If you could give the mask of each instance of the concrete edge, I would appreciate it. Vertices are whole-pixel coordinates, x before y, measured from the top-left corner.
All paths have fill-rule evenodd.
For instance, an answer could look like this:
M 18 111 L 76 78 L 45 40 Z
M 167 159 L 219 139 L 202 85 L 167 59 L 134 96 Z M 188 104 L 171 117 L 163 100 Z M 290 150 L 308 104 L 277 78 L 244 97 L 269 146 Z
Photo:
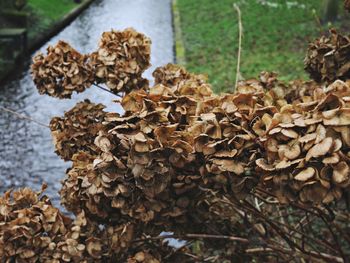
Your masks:
M 94 0 L 85 0 L 85 1 L 75 8 L 73 9 L 58 21 L 54 23 L 50 29 L 45 32 L 40 36 L 36 38 L 28 44 L 28 53 L 32 53 L 33 52 L 40 47 L 51 38 L 56 35 L 67 26 L 72 22 L 74 21 L 76 17 L 82 13 Z
M 0 83 L 4 81 L 11 76 L 11 75 L 16 68 L 16 64 L 34 52 L 44 44 L 50 39 L 61 31 L 73 21 L 75 20 L 77 16 L 81 14 L 85 9 L 87 9 L 94 0 L 86 0 L 73 9 L 59 20 L 53 24 L 50 28 L 41 34 L 36 38 L 28 43 L 27 52 L 24 54 L 20 54 L 14 62 L 12 68 L 11 66 L 6 69 L 0 77 Z
M 174 33 L 175 47 L 174 45 L 175 53 L 175 62 L 178 64 L 185 66 L 186 62 L 185 51 L 184 41 L 183 40 L 181 26 L 181 22 L 180 15 L 177 4 L 177 0 L 172 0 L 172 7 L 173 23 Z

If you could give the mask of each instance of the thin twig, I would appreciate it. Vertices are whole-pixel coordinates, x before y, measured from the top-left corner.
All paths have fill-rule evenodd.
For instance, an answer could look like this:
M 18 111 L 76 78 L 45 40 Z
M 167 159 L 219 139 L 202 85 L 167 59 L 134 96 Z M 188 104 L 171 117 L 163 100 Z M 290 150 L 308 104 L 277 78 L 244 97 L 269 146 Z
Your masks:
M 310 219 L 307 212 L 305 212 L 306 214 L 301 220 L 300 219 L 298 223 L 295 227 L 295 229 L 297 229 L 301 227 L 305 227 L 312 222 L 314 222 L 312 221 L 318 218 L 315 215 Z M 289 234 L 293 235 L 294 233 L 294 231 L 293 231 Z
M 256 247 L 258 248 L 250 248 L 245 250 L 245 253 L 251 254 L 260 253 L 258 254 L 263 253 L 267 253 L 274 252 L 274 250 L 270 248 L 260 247 Z
M 121 98 L 122 98 L 122 96 L 118 94 L 116 94 L 111 91 L 110 90 L 103 87 L 95 83 L 91 84 L 98 88 L 109 93 Z
M 269 224 L 273 230 L 275 230 L 277 234 L 281 236 L 286 243 L 292 248 L 296 248 L 300 250 L 302 250 L 300 246 L 292 240 L 289 238 L 288 233 L 284 232 L 284 230 L 278 225 L 281 225 L 281 223 L 277 224 L 273 221 L 270 220 L 264 215 L 258 211 L 257 211 L 255 207 L 245 200 L 244 199 L 243 203 L 245 206 L 244 207 L 257 216 L 259 216 L 265 220 L 265 222 Z
M 304 250 L 296 243 L 292 240 L 291 239 L 288 232 L 284 232 L 284 230 L 280 226 L 284 226 L 306 237 L 306 240 L 311 240 L 314 242 L 326 247 L 331 250 L 338 252 L 337 250 L 329 246 L 323 242 L 318 241 L 318 240 L 311 237 L 289 226 L 279 222 L 278 225 L 274 222 L 276 221 L 271 221 L 268 217 L 261 213 L 257 212 L 254 206 L 250 204 L 246 201 L 244 201 L 241 206 L 242 209 L 246 209 L 252 213 L 256 216 L 261 218 L 273 228 L 291 248 L 296 248 L 300 251 L 306 254 L 308 254 L 308 252 Z M 296 238 L 295 235 L 294 238 Z
M 6 108 L 2 106 L 0 106 L 0 109 L 7 112 L 11 113 L 16 116 L 17 116 L 17 118 L 28 120 L 37 124 L 44 127 L 49 128 L 51 128 L 48 125 L 35 120 L 30 117 L 23 114 L 21 114 L 13 110 Z
M 239 6 L 235 3 L 233 6 L 237 12 L 238 16 L 239 35 L 239 42 L 237 59 L 236 76 L 235 82 L 234 91 L 237 89 L 240 72 L 241 51 L 242 41 L 243 25 L 242 27 L 241 12 Z
M 282 225 L 283 226 L 284 224 L 285 231 L 286 232 L 288 232 L 288 230 L 285 226 L 286 225 L 287 225 L 285 218 L 285 215 L 280 208 L 282 207 L 278 206 L 276 207 L 279 215 L 280 222 Z
M 318 15 L 317 14 L 316 10 L 314 9 L 313 8 L 312 13 L 315 19 L 319 30 L 321 35 L 323 34 L 322 24 L 320 19 Z
M 294 228 L 289 225 L 285 224 L 279 222 L 279 225 L 289 229 L 290 231 L 295 232 L 306 238 L 309 241 L 309 240 L 322 246 L 324 246 L 331 250 L 335 252 L 339 252 L 327 243 L 322 242 Z M 247 210 L 251 212 L 251 213 L 255 213 L 256 216 L 261 218 L 270 225 L 273 227 L 278 227 L 274 224 L 273 226 L 270 224 L 275 222 L 276 221 L 271 221 L 269 217 L 266 216 L 262 213 L 255 211 L 256 210 L 254 206 L 248 203 L 249 204 L 248 206 L 243 203 L 239 203 L 239 208 Z M 235 210 L 235 204 L 231 202 L 228 200 L 223 200 L 223 202 L 225 202 L 231 205 Z M 290 233 L 286 232 L 283 232 L 289 236 L 290 236 Z M 285 238 L 281 236 L 286 242 L 288 241 Z M 311 242 L 308 242 L 308 246 L 309 244 L 311 247 Z M 308 210 L 304 210 L 302 211 L 307 211 L 308 213 Z M 300 209 L 302 208 L 298 207 L 296 207 Z M 252 211 L 251 207 L 252 208 L 254 209 Z M 247 207 L 250 206 L 251 208 Z M 296 236 L 293 237 L 296 238 Z
M 17 112 L 8 108 L 6 108 L 2 106 L 0 106 L 0 109 L 4 111 L 8 112 L 16 116 L 18 117 L 16 118 L 24 119 L 35 123 L 41 126 L 48 128 L 50 128 L 49 125 L 43 123 L 32 118 L 28 116 Z M 122 95 L 116 94 L 105 88 L 95 83 L 93 83 L 93 85 L 100 89 L 110 93 L 121 98 L 123 97 Z
M 149 237 L 138 239 L 136 239 L 132 242 L 141 242 L 149 240 L 157 240 L 170 238 L 181 239 L 223 239 L 232 241 L 236 241 L 244 243 L 249 243 L 249 240 L 244 238 L 232 236 L 220 235 L 199 234 L 192 234 L 176 235 L 173 234 L 169 235 L 165 235 L 153 237 Z
M 325 216 L 321 210 L 319 210 L 319 213 L 320 217 L 329 230 L 332 236 L 334 241 L 335 241 L 335 245 L 337 246 L 337 249 L 340 253 L 343 259 L 346 259 L 345 254 L 341 245 L 338 239 L 338 237 L 333 230 L 331 225 L 325 217 Z
M 197 256 L 187 252 L 183 254 L 185 255 L 195 259 L 197 261 L 195 262 L 200 262 L 201 260 L 201 258 Z
M 121 97 L 123 97 L 119 95 L 114 93 L 108 89 L 105 88 L 101 86 L 94 82 L 93 84 L 92 82 L 92 85 L 100 89 L 116 96 Z M 93 71 L 86 68 L 83 70 L 89 74 L 96 74 Z
M 311 251 L 310 252 L 310 256 L 315 257 L 321 257 L 325 259 L 332 260 L 332 262 L 337 262 L 341 263 L 345 261 L 342 258 L 324 253 L 318 253 Z M 274 249 L 270 248 L 267 248 L 261 247 L 259 248 L 253 248 L 247 249 L 246 248 L 245 253 L 251 254 L 260 253 L 269 253 L 273 252 L 275 248 Z M 285 253 L 290 253 L 296 255 L 296 254 L 300 255 L 300 252 L 298 251 L 284 249 L 280 249 Z
M 272 196 L 268 197 L 273 200 L 269 200 L 262 197 L 256 193 L 251 193 L 251 195 L 257 198 L 263 202 L 267 204 L 274 205 L 280 204 L 279 203 L 278 199 L 277 201 L 275 197 L 270 197 Z

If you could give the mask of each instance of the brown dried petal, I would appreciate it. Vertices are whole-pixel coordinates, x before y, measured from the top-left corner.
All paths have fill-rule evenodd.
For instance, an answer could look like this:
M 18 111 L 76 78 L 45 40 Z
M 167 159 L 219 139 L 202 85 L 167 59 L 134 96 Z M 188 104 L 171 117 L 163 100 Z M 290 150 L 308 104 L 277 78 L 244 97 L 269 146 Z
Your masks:
M 333 139 L 329 137 L 328 137 L 318 144 L 314 145 L 308 152 L 305 159 L 308 161 L 309 160 L 312 158 L 314 158 L 326 155 L 330 150 L 333 144 Z
M 334 166 L 333 170 L 332 181 L 337 184 L 341 184 L 348 180 L 350 171 L 348 164 L 345 162 L 343 161 Z
M 308 180 L 312 178 L 315 174 L 315 169 L 311 167 L 309 167 L 304 170 L 303 170 L 297 174 L 294 178 L 294 179 L 299 181 L 303 181 L 303 182 Z

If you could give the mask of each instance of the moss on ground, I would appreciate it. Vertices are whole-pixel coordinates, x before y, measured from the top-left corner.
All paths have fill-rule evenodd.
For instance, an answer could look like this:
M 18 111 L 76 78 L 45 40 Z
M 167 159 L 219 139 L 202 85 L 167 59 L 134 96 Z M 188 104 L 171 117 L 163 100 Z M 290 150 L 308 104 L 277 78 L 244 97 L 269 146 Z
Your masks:
M 182 34 L 185 50 L 187 68 L 191 71 L 199 73 L 206 73 L 217 92 L 229 89 L 234 85 L 238 44 L 238 35 L 237 14 L 232 5 L 237 2 L 240 6 L 244 31 L 242 48 L 241 69 L 242 77 L 247 78 L 255 77 L 263 70 L 278 72 L 282 79 L 308 78 L 303 69 L 303 60 L 308 41 L 312 40 L 319 35 L 320 30 L 325 30 L 329 24 L 321 28 L 316 18 L 323 12 L 318 0 L 310 0 L 306 1 L 300 0 L 289 1 L 281 0 L 254 0 L 248 1 L 222 0 L 218 1 L 206 0 L 177 0 L 177 6 L 180 13 Z M 350 17 L 341 10 L 340 21 L 335 24 L 336 27 L 348 28 Z

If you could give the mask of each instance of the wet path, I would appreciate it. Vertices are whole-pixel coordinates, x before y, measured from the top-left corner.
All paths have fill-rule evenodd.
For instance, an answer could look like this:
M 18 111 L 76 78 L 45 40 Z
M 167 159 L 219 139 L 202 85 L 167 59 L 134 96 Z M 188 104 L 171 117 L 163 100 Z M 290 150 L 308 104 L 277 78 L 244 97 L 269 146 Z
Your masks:
M 102 32 L 112 29 L 123 29 L 127 27 L 132 27 L 139 31 L 144 33 L 152 39 L 152 68 L 144 75 L 150 79 L 152 70 L 156 67 L 173 61 L 173 42 L 170 0 L 97 0 L 70 25 L 41 48 L 43 52 L 49 44 L 54 44 L 60 39 L 67 41 L 76 49 L 84 54 L 95 50 Z M 42 182 L 47 182 L 49 187 L 46 193 L 58 204 L 58 191 L 66 170 L 70 164 L 62 161 L 54 152 L 49 129 L 27 121 L 19 119 L 9 113 L 0 111 L 0 193 L 11 187 L 29 186 L 39 190 Z M 121 111 L 120 106 L 110 103 L 111 98 L 109 94 L 93 87 L 84 93 L 75 96 L 70 100 L 61 100 L 39 95 L 34 86 L 29 71 L 29 60 L 24 70 L 18 74 L 16 80 L 9 81 L 0 87 L 0 105 L 28 115 L 41 122 L 48 123 L 53 116 L 60 116 L 75 105 L 75 103 L 87 98 L 94 102 L 100 102 L 108 106 L 108 110 Z

